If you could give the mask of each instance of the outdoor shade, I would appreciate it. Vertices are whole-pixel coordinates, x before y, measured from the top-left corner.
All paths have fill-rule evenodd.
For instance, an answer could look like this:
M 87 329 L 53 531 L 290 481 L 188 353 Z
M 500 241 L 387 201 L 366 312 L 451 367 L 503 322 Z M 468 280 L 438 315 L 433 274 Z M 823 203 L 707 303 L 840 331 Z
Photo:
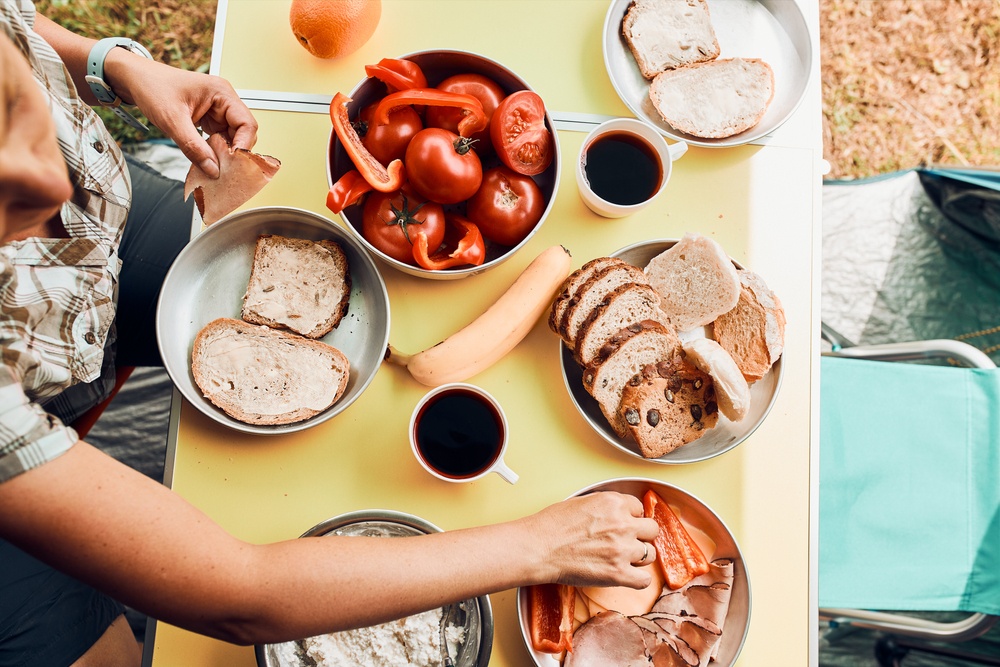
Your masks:
M 819 532 L 819 607 L 919 611 L 961 611 L 1000 614 L 1000 369 L 975 369 L 827 357 L 821 363 L 820 517 Z

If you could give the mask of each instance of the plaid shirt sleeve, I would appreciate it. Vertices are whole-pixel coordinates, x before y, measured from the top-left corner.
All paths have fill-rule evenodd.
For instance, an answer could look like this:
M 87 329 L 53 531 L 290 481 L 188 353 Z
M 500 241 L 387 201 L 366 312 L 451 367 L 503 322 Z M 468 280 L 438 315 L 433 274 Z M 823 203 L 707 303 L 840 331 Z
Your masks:
M 75 431 L 47 413 L 38 405 L 30 402 L 24 394 L 21 383 L 11 367 L 0 364 L 0 483 L 12 478 L 19 474 L 52 460 L 68 450 L 78 439 Z

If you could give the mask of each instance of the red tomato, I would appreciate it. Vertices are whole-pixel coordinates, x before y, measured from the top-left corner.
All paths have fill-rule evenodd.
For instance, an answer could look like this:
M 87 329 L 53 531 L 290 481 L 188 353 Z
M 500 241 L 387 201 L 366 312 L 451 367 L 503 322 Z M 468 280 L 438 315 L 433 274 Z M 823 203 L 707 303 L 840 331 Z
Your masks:
M 389 124 L 379 125 L 372 121 L 372 115 L 377 103 L 373 103 L 362 110 L 359 116 L 358 132 L 366 149 L 383 165 L 388 165 L 393 159 L 402 159 L 409 141 L 424 127 L 420 117 L 411 106 L 403 106 L 389 113 Z
M 478 154 L 469 146 L 469 141 L 450 131 L 439 128 L 427 128 L 417 133 L 409 143 L 403 160 L 409 185 L 419 194 L 432 201 L 444 204 L 453 204 L 469 199 L 478 189 L 482 180 L 482 167 Z
M 471 95 L 475 97 L 481 102 L 488 120 L 492 118 L 494 112 L 506 95 L 503 89 L 491 79 L 480 74 L 468 73 L 451 76 L 436 86 L 440 90 Z M 445 107 L 428 107 L 426 115 L 426 126 L 443 128 L 458 133 L 458 123 L 462 117 L 461 109 Z M 472 136 L 478 142 L 473 146 L 481 156 L 493 151 L 488 127 Z
M 523 90 L 511 94 L 502 101 L 494 113 L 490 128 L 491 139 L 498 156 L 504 164 L 519 173 L 531 176 L 541 173 L 551 164 L 555 151 L 554 140 L 550 131 L 545 125 L 545 111 L 542 99 L 533 91 Z
M 429 249 L 436 250 L 443 241 L 446 227 L 442 206 L 433 202 L 428 202 L 410 192 L 397 191 L 392 193 L 370 192 L 364 206 L 362 220 L 362 235 L 377 249 L 400 262 L 417 265 L 413 253 L 413 242 L 417 234 L 427 235 Z
M 530 177 L 519 174 L 506 167 L 499 166 L 489 170 L 484 174 L 481 187 L 467 202 L 467 217 L 475 223 L 484 237 L 499 244 L 513 246 L 525 238 L 541 218 L 546 204 L 543 194 L 538 186 Z

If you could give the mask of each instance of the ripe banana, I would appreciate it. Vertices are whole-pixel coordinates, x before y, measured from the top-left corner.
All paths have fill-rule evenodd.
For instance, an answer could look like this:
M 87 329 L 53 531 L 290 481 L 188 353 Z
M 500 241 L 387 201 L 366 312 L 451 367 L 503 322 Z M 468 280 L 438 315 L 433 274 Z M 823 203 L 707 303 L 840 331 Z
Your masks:
M 570 272 L 571 258 L 569 251 L 561 245 L 555 245 L 545 250 L 534 259 L 493 305 L 462 329 L 436 345 L 414 355 L 402 354 L 390 345 L 385 356 L 386 361 L 405 367 L 418 382 L 432 387 L 451 382 L 460 382 L 481 372 L 503 357 L 525 337 L 539 318 L 550 306 L 555 293 Z

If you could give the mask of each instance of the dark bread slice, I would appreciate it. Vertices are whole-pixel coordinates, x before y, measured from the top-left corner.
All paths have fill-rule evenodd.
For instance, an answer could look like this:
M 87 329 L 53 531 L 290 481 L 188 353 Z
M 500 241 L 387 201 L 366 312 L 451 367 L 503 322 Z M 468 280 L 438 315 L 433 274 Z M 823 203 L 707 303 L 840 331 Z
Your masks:
M 606 419 L 620 437 L 627 437 L 627 428 L 620 420 L 618 411 L 624 385 L 646 366 L 673 357 L 680 347 L 680 342 L 675 333 L 656 320 L 646 320 L 617 331 L 602 347 L 594 361 L 583 370 L 583 386 L 597 401 Z
M 644 271 L 619 259 L 614 259 L 602 265 L 586 282 L 579 286 L 564 311 L 559 326 L 559 332 L 571 348 L 575 343 L 580 327 L 597 305 L 618 286 L 628 283 L 647 283 Z
M 784 341 L 785 317 L 781 302 L 760 276 L 750 271 L 740 270 L 741 291 L 737 305 L 731 310 L 718 317 L 713 326 L 714 338 L 733 358 L 747 382 L 751 383 L 761 379 L 782 354 Z
M 628 433 L 636 442 L 642 455 L 647 458 L 657 458 L 698 439 L 718 422 L 719 414 L 712 378 L 684 358 L 682 354 L 677 354 L 669 360 L 645 367 L 624 386 L 619 410 L 619 416 Z
M 550 329 L 561 337 L 560 324 L 565 311 L 577 290 L 581 286 L 601 268 L 615 260 L 608 257 L 600 257 L 589 261 L 573 272 L 565 279 L 556 296 L 551 307 L 548 322 Z
M 250 278 L 244 298 L 242 317 L 245 321 L 281 329 L 288 329 L 309 338 L 321 338 L 334 329 L 348 312 L 351 287 L 350 269 L 346 256 L 339 244 L 332 240 L 315 241 L 289 238 L 276 235 L 261 235 L 257 241 Z
M 326 410 L 343 395 L 349 378 L 350 364 L 343 352 L 320 341 L 309 339 L 284 331 L 231 318 L 219 318 L 206 325 L 195 338 L 192 354 L 192 371 L 196 384 L 210 401 L 235 419 L 249 424 L 268 425 L 287 424 L 304 420 Z
M 660 298 L 654 289 L 648 284 L 636 283 L 626 283 L 616 288 L 596 305 L 579 329 L 575 343 L 574 354 L 578 363 L 585 367 L 595 359 L 599 351 L 613 334 L 630 325 L 647 320 L 666 322 L 659 308 Z

